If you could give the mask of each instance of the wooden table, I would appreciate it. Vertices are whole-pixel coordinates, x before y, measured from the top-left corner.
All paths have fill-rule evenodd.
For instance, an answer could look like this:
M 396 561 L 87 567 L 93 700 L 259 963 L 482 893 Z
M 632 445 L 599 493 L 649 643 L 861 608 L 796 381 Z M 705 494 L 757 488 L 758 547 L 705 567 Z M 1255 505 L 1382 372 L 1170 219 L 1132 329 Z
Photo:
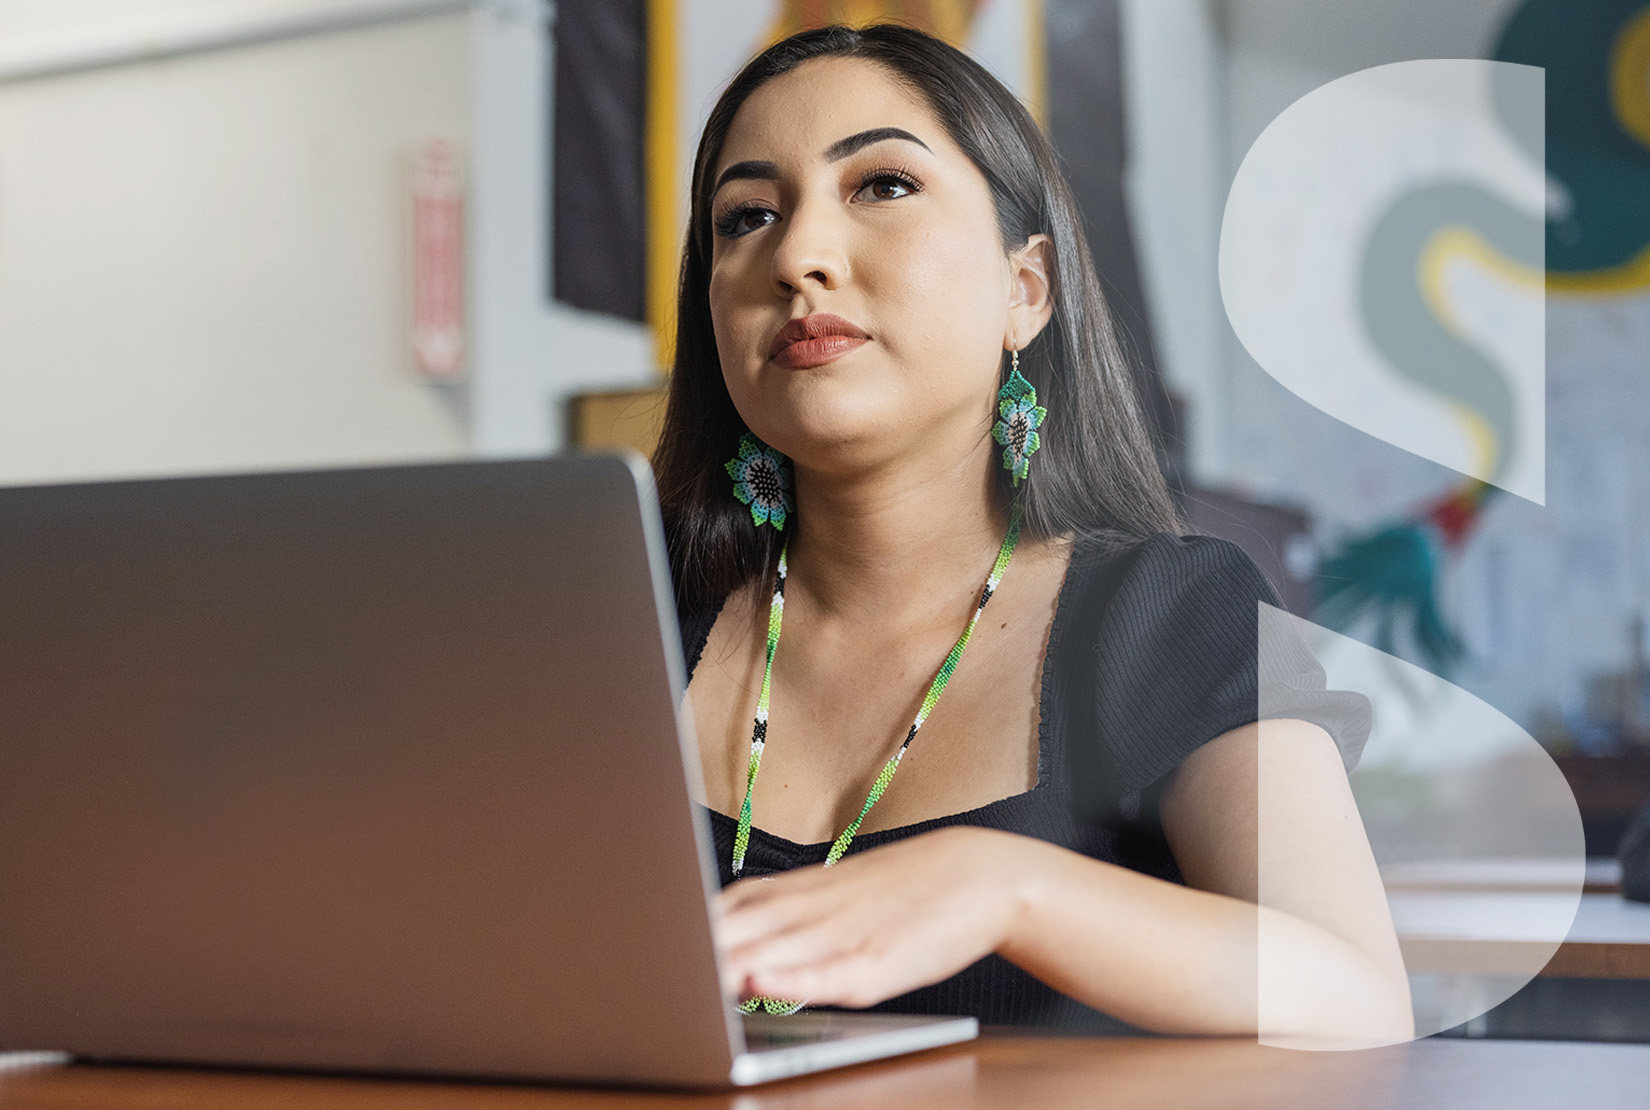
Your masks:
M 1068 1107 L 1257 1110 L 1446 1110 L 1643 1109 L 1650 1086 L 1650 1046 L 1544 1042 L 1437 1040 L 1361 1052 L 1295 1052 L 1236 1041 L 1002 1035 L 961 1046 L 735 1093 L 683 1094 L 56 1064 L 0 1071 L 0 1110 L 467 1110 L 670 1110 L 674 1108 L 742 1110 L 1056 1110 Z
M 1582 894 L 1578 906 L 1571 896 L 1538 890 L 1515 891 L 1431 890 L 1391 890 L 1389 900 L 1408 968 L 1417 973 L 1451 972 L 1480 974 L 1531 973 L 1545 963 L 1540 975 L 1577 978 L 1650 979 L 1650 904 L 1629 902 L 1615 894 Z M 1554 954 L 1549 937 L 1566 936 Z M 1573 921 L 1569 919 L 1570 906 L 1575 906 Z

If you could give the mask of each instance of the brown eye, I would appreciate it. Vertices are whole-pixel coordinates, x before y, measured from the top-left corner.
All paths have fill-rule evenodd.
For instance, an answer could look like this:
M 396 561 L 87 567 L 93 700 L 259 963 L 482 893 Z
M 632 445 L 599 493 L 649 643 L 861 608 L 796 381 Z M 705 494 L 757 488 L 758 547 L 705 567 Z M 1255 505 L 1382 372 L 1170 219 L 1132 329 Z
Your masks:
M 733 209 L 719 216 L 714 222 L 714 228 L 717 234 L 724 238 L 736 238 L 772 222 L 777 216 L 770 210 L 754 205 L 745 205 Z
M 879 201 L 898 199 L 919 192 L 921 187 L 916 181 L 904 173 L 884 170 L 875 172 L 864 179 L 856 195 L 870 200 Z

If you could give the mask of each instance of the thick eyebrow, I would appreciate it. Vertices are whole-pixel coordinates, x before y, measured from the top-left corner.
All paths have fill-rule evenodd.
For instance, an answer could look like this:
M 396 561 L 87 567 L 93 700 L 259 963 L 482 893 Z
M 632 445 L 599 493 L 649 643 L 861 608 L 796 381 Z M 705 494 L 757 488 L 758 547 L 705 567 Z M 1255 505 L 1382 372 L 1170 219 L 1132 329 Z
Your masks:
M 928 145 L 911 133 L 896 127 L 880 127 L 866 130 L 836 141 L 825 149 L 824 156 L 828 162 L 837 162 L 872 144 L 893 139 L 908 141 L 932 152 Z M 729 165 L 719 176 L 712 191 L 712 197 L 727 183 L 734 180 L 778 180 L 778 166 L 770 161 L 747 160 Z

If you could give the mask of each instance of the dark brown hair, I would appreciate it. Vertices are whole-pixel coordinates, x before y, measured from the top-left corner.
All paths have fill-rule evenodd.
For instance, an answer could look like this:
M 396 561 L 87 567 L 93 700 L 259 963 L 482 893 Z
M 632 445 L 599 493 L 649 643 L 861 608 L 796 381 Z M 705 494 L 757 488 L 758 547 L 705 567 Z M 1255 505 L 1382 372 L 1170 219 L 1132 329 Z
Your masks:
M 724 381 L 712 327 L 708 297 L 712 243 L 710 204 L 716 165 L 735 114 L 755 89 L 815 58 L 848 56 L 876 63 L 920 96 L 988 182 L 1006 255 L 1040 232 L 1052 240 L 1053 316 L 1021 356 L 1020 368 L 1049 412 L 1029 478 L 1014 492 L 1007 470 L 997 471 L 1006 495 L 1021 498 L 1024 536 L 1035 538 L 1084 536 L 1118 544 L 1181 528 L 1083 234 L 1081 217 L 1049 141 L 1021 103 L 977 62 L 937 38 L 899 24 L 876 24 L 857 29 L 834 26 L 797 33 L 762 52 L 735 77 L 709 115 L 693 165 L 690 214 L 679 286 L 675 357 L 661 439 L 653 459 L 670 544 L 677 597 L 684 607 L 716 602 L 772 565 L 778 541 L 771 528 L 755 529 L 748 509 L 733 498 L 724 465 L 748 429 L 732 403 Z

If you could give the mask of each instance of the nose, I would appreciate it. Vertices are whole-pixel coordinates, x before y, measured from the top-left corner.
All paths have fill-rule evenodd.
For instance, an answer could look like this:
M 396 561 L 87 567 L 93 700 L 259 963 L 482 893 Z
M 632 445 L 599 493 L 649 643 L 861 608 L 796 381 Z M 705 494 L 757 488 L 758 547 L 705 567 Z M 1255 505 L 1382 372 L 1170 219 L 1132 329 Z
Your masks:
M 786 299 L 809 287 L 836 289 L 848 278 L 849 269 L 842 228 L 823 204 L 802 202 L 796 205 L 785 222 L 775 247 L 772 262 L 773 283 L 777 292 Z

